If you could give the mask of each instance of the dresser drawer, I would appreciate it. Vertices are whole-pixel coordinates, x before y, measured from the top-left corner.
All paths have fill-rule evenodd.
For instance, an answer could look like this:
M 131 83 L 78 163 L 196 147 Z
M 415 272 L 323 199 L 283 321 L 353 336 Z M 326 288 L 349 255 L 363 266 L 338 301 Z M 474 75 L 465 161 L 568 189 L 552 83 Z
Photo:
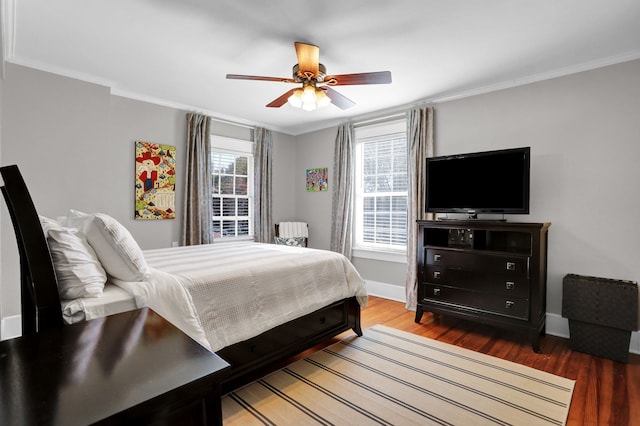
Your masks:
M 529 276 L 529 257 L 507 254 L 480 253 L 476 252 L 467 252 L 441 249 L 425 248 L 425 256 L 426 264 L 430 266 L 439 266 L 447 268 L 470 270 L 478 272 L 501 273 L 505 273 L 516 275 Z
M 428 284 L 422 284 L 421 303 L 426 304 L 432 303 L 444 305 L 451 309 L 466 310 L 472 312 L 484 312 L 512 317 L 520 319 L 528 319 L 529 313 L 529 304 L 528 299 L 503 297 L 485 293 L 458 288 Z
M 427 266 L 424 273 L 421 277 L 422 281 L 437 285 L 443 285 L 477 291 L 484 291 L 498 296 L 528 298 L 529 296 L 529 286 L 530 280 L 521 274 L 499 273 L 478 272 L 464 269 L 451 269 L 439 266 Z

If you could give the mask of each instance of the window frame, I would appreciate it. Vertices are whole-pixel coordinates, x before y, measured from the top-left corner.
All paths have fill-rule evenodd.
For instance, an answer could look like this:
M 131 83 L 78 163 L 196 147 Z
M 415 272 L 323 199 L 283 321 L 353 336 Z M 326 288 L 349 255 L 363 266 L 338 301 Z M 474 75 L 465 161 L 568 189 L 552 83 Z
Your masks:
M 249 240 L 254 241 L 254 169 L 255 165 L 254 160 L 254 142 L 238 139 L 215 135 L 210 135 L 211 166 L 212 180 L 214 175 L 213 162 L 214 153 L 221 153 L 247 157 L 247 182 L 248 216 L 234 216 L 214 215 L 212 206 L 212 215 L 211 220 L 213 229 L 213 222 L 217 220 L 224 221 L 226 217 L 236 221 L 245 219 L 248 220 L 248 235 L 228 237 L 216 237 L 212 235 L 213 242 L 225 242 Z M 214 194 L 212 186 L 211 200 L 212 204 L 214 196 L 223 194 Z M 233 198 L 242 198 L 235 194 L 232 194 Z M 223 213 L 221 202 L 220 212 Z
M 363 150 L 364 143 L 387 136 L 392 138 L 402 134 L 407 142 L 406 118 L 402 118 L 356 127 L 354 138 L 355 168 L 354 179 L 354 202 L 353 239 L 353 256 L 402 263 L 406 263 L 406 257 L 407 249 L 406 245 L 391 245 L 363 242 L 363 233 L 364 210 L 363 201 L 364 197 Z M 409 187 L 406 192 L 402 193 L 408 201 Z M 405 223 L 407 233 L 409 230 L 408 223 Z M 407 162 L 407 180 L 409 171 Z

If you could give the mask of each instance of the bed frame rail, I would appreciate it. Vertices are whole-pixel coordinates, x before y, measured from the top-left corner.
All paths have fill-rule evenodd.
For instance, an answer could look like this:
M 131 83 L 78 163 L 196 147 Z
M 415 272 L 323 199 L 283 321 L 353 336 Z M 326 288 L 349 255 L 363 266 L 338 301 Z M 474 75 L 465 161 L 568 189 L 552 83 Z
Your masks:
M 230 373 L 222 384 L 223 393 L 229 392 L 266 374 L 284 365 L 290 358 L 324 342 L 331 342 L 332 338 L 345 331 L 353 330 L 358 336 L 362 336 L 361 321 L 361 309 L 355 297 L 351 297 L 328 305 L 314 312 L 276 327 L 250 339 L 228 346 L 216 352 L 221 357 L 231 365 Z

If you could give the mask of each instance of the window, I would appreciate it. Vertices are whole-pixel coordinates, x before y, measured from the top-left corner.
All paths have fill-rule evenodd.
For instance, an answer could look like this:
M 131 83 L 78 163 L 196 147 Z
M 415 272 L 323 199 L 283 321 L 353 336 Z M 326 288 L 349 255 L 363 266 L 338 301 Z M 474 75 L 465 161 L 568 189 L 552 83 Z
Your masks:
M 408 187 L 406 121 L 402 120 L 356 128 L 355 135 L 356 160 L 355 217 L 354 224 L 355 234 L 354 249 L 373 250 L 393 252 L 405 252 L 407 239 L 407 201 Z
M 212 136 L 212 150 L 211 154 L 212 170 L 212 199 L 213 211 L 212 224 L 214 240 L 243 239 L 249 239 L 253 237 L 253 143 L 246 141 Z

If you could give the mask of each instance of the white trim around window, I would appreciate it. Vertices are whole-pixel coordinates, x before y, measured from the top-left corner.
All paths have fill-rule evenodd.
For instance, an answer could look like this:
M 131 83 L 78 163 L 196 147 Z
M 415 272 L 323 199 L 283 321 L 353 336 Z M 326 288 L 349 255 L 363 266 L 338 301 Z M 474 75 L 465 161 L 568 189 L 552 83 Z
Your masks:
M 355 166 L 356 176 L 354 192 L 354 229 L 353 256 L 358 257 L 402 263 L 406 263 L 406 245 L 388 244 L 380 244 L 366 241 L 364 232 L 365 226 L 365 207 L 364 202 L 365 198 L 379 197 L 388 198 L 391 203 L 394 197 L 407 197 L 407 191 L 397 191 L 392 183 L 390 192 L 375 192 L 365 192 L 364 177 L 365 169 L 363 161 L 364 156 L 363 147 L 365 143 L 371 142 L 376 143 L 396 139 L 401 135 L 406 138 L 406 118 L 379 123 L 355 128 L 355 140 L 356 162 Z M 393 221 L 393 213 L 389 220 Z M 381 171 L 383 177 L 385 172 Z M 396 167 L 391 164 L 389 167 Z M 394 174 L 391 168 L 392 177 Z M 372 175 L 368 175 L 370 180 Z M 394 230 L 392 228 L 386 232 Z M 390 212 L 395 211 L 391 208 Z
M 360 247 L 352 249 L 352 257 L 390 262 L 407 264 L 407 257 L 406 250 L 402 251 L 398 250 L 398 251 L 385 250 L 385 251 L 367 248 Z
M 218 237 L 214 236 L 214 242 L 246 240 L 253 240 L 253 200 L 254 174 L 253 153 L 254 143 L 250 141 L 219 136 L 212 134 L 210 139 L 212 160 L 213 161 L 215 155 L 222 155 L 227 154 L 238 157 L 245 157 L 247 160 L 246 191 L 245 195 L 235 193 L 235 187 L 238 178 L 243 179 L 244 175 L 235 177 L 235 173 L 231 176 L 234 180 L 234 193 L 219 194 L 213 193 L 212 198 L 220 198 L 219 215 L 215 215 L 215 203 L 214 206 L 214 215 L 211 220 L 218 222 L 222 221 L 220 233 L 225 221 L 235 222 L 234 228 L 234 232 L 239 232 L 237 228 L 240 222 L 247 222 L 247 234 L 242 233 L 242 235 Z M 230 200 L 235 199 L 234 204 L 234 208 L 240 209 L 241 204 L 239 200 L 246 199 L 248 216 L 239 215 L 237 210 L 235 215 L 225 216 L 223 212 L 224 209 L 223 200 Z

